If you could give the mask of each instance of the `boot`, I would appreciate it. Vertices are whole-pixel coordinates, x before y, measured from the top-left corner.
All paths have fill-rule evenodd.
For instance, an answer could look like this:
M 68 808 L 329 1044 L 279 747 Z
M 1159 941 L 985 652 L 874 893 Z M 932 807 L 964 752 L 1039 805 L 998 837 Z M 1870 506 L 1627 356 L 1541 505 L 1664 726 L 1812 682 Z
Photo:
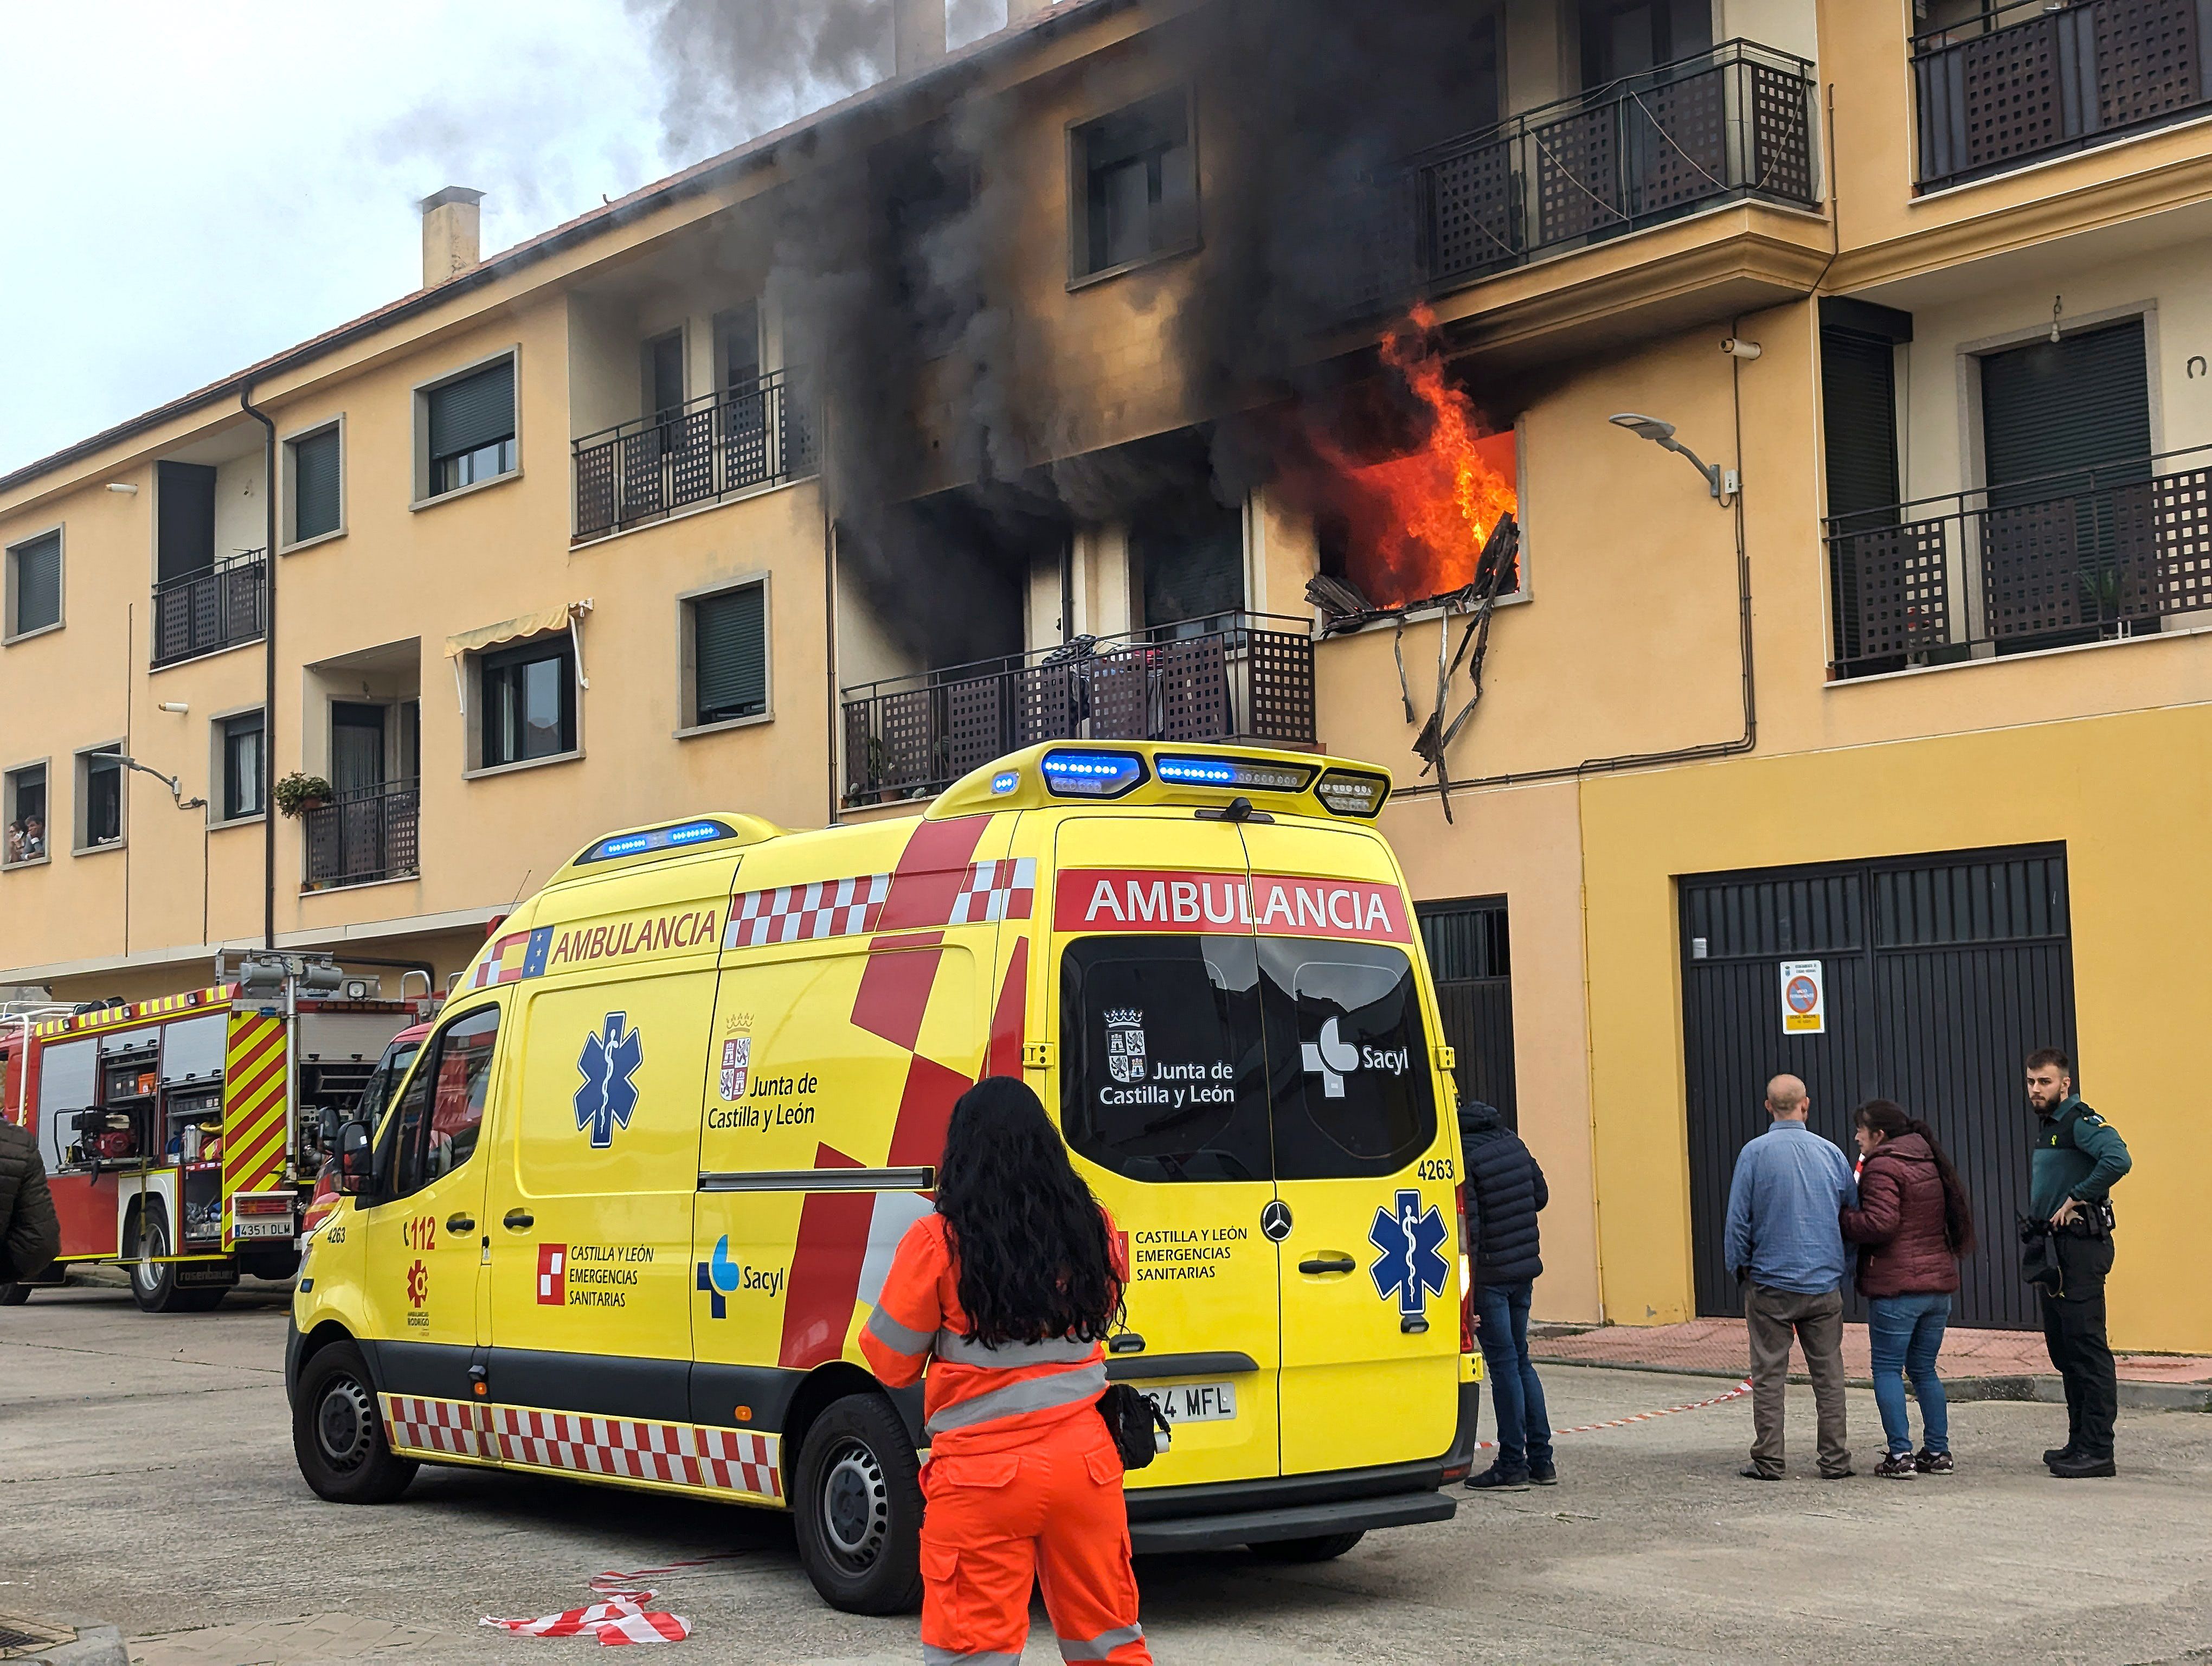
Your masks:
M 2050 1472 L 2056 1478 L 2065 1479 L 2111 1477 L 2117 1474 L 2113 1458 L 2078 1452 L 2073 1456 L 2063 1457 L 2049 1465 Z

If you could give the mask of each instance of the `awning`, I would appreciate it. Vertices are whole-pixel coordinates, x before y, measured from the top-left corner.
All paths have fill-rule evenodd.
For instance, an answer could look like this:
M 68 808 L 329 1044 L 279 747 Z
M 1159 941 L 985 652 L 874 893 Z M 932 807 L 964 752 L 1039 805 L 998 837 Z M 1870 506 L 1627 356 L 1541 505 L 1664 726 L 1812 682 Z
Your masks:
M 549 609 L 515 617 L 495 624 L 447 637 L 445 654 L 453 663 L 458 701 L 465 716 L 467 681 L 463 666 L 465 657 L 514 641 L 567 630 L 574 650 L 575 674 L 580 690 L 588 690 L 580 638 L 580 622 L 594 607 L 593 599 L 585 598 Z

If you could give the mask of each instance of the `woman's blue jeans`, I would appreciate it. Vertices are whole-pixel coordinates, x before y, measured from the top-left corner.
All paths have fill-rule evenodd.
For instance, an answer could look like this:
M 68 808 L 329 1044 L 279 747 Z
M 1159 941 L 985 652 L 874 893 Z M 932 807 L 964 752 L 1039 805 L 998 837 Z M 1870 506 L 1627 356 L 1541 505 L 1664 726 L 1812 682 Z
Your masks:
M 1528 1353 L 1528 1335 L 1533 1280 L 1522 1280 L 1506 1285 L 1479 1286 L 1475 1292 L 1475 1310 L 1480 1321 L 1478 1337 L 1496 1419 L 1498 1465 L 1508 1471 L 1524 1470 L 1532 1463 L 1550 1463 L 1553 1453 L 1543 1390 Z
M 1925 1450 L 1938 1453 L 1948 1452 L 1947 1401 L 1935 1366 L 1953 1303 L 1950 1295 L 1938 1292 L 1869 1298 L 1869 1340 L 1875 1392 L 1889 1453 L 1906 1456 L 1912 1452 L 1904 1377 L 1909 1374 L 1921 1411 Z

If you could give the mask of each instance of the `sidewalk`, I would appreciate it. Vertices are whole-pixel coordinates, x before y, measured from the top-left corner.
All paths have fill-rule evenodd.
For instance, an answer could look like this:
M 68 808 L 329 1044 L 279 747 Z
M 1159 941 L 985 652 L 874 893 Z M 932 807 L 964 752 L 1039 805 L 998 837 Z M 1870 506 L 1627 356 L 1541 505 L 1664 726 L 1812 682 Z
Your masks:
M 1740 1379 L 1747 1371 L 1748 1347 L 1743 1320 L 1706 1318 L 1668 1326 L 1536 1327 L 1530 1331 L 1530 1353 L 1548 1363 L 1652 1371 Z M 2060 1380 L 2051 1370 L 2039 1333 L 1952 1329 L 1945 1335 L 1938 1367 L 1952 1398 L 2061 1401 Z M 2123 1353 L 2117 1356 L 2121 1405 L 2141 1408 L 2212 1411 L 2212 1358 Z M 1871 1385 L 1868 1329 L 1861 1323 L 1844 1327 L 1844 1357 L 1848 1378 L 1859 1387 Z M 1802 1352 L 1792 1347 L 1792 1379 L 1805 1381 Z

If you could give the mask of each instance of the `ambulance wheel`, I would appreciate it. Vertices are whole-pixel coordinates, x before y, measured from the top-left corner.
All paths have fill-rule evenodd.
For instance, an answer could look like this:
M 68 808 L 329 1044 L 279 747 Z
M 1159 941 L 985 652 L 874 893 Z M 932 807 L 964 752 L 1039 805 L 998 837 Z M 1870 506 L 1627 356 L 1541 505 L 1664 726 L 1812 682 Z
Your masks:
M 1289 1564 L 1316 1563 L 1337 1559 L 1352 1550 L 1364 1536 L 1364 1531 L 1356 1530 L 1328 1535 L 1258 1542 L 1247 1547 L 1261 1560 Z
M 311 1490 L 327 1501 L 379 1505 L 398 1498 L 420 1468 L 417 1461 L 395 1456 L 387 1444 L 371 1377 L 358 1347 L 347 1341 L 331 1343 L 312 1356 L 301 1374 L 293 1404 L 293 1438 L 296 1462 Z
M 27 1302 L 31 1292 L 31 1286 L 19 1282 L 0 1282 L 0 1306 L 21 1305 Z
M 825 1602 L 841 1611 L 878 1615 L 904 1614 L 918 1610 L 921 1595 L 919 1539 L 923 1509 L 918 1458 L 907 1429 L 892 1405 L 878 1395 L 860 1392 L 834 1402 L 814 1420 L 801 1446 L 793 1499 L 799 1554 L 811 1583 Z

